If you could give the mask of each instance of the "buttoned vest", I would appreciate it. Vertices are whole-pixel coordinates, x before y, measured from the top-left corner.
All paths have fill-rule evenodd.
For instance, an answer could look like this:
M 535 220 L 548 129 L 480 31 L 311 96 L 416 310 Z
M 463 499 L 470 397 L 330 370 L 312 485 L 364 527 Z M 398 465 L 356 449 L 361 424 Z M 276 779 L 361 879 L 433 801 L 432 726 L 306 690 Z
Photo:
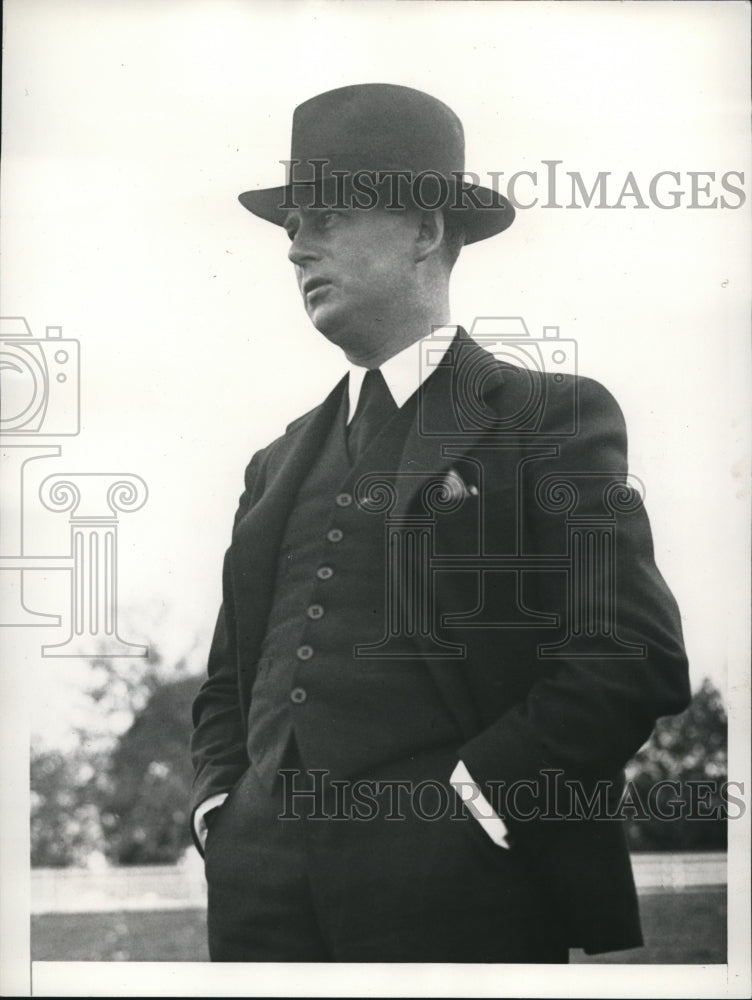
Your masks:
M 348 778 L 366 774 L 375 766 L 460 741 L 461 735 L 424 664 L 419 658 L 385 659 L 360 647 L 377 644 L 385 636 L 388 597 L 385 515 L 372 513 L 358 502 L 358 481 L 370 473 L 392 474 L 397 467 L 407 431 L 415 417 L 414 397 L 389 420 L 353 468 L 347 455 L 345 429 L 347 394 L 317 457 L 299 489 L 285 528 L 277 565 L 274 596 L 253 687 L 248 722 L 248 754 L 270 789 L 293 733 L 304 767 L 327 769 L 333 777 Z

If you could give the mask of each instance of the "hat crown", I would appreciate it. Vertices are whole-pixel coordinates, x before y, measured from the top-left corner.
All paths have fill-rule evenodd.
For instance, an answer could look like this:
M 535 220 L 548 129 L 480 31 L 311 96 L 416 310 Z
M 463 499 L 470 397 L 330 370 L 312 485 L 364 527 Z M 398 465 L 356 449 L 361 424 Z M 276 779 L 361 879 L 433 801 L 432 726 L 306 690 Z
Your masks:
M 245 191 L 238 196 L 242 205 L 255 215 L 282 227 L 291 208 L 329 197 L 320 203 L 367 209 L 375 205 L 368 192 L 379 198 L 396 198 L 430 209 L 442 208 L 446 218 L 462 226 L 465 245 L 487 238 L 507 229 L 516 216 L 512 204 L 497 191 L 466 180 L 464 130 L 458 117 L 447 105 L 423 91 L 395 84 L 373 83 L 346 86 L 319 94 L 299 105 L 293 115 L 290 165 L 285 186 Z M 395 183 L 386 172 L 403 171 L 402 178 Z M 382 176 L 366 177 L 366 170 Z
M 340 169 L 354 172 L 360 170 L 408 170 L 415 174 L 433 170 L 446 177 L 464 170 L 464 132 L 460 120 L 447 105 L 424 92 L 398 85 L 377 83 L 346 86 L 317 95 L 298 106 L 293 115 L 291 159 L 306 163 L 314 159 L 328 161 L 326 170 Z

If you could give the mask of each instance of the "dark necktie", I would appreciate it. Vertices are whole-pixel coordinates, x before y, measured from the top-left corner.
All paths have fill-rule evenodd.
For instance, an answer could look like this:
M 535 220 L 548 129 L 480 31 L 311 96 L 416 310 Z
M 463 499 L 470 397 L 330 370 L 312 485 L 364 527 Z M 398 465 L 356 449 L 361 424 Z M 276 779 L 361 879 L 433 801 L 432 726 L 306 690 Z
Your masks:
M 379 369 L 367 370 L 362 384 L 359 398 L 353 418 L 347 429 L 347 444 L 351 461 L 355 463 L 360 457 L 384 424 L 398 409 L 394 400 Z

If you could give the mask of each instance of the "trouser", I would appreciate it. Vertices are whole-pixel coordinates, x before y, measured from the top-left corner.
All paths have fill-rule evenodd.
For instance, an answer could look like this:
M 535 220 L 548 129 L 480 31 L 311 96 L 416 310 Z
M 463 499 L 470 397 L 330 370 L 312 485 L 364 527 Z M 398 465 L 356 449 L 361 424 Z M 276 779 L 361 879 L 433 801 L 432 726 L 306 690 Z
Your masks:
M 251 765 L 216 815 L 206 842 L 209 948 L 212 961 L 475 962 L 567 962 L 569 950 L 562 944 L 561 929 L 552 925 L 544 890 L 531 879 L 520 852 L 497 847 L 461 802 L 448 780 L 457 760 L 456 750 L 444 747 L 369 773 L 368 784 L 334 786 L 303 771 L 280 779 L 270 795 Z M 313 789 L 318 779 L 320 795 L 307 796 L 294 793 Z M 295 758 L 287 763 L 293 771 L 301 766 Z

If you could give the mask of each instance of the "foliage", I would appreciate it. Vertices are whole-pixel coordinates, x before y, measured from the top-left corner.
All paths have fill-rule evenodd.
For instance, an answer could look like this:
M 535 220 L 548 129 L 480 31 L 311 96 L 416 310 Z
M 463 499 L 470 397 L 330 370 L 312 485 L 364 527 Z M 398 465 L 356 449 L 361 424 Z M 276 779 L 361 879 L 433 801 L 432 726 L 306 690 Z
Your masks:
M 191 728 L 191 706 L 200 682 L 198 678 L 190 677 L 166 684 L 154 692 L 132 725 L 120 739 L 111 759 L 110 768 L 111 792 L 106 796 L 104 821 L 108 834 L 108 854 L 120 864 L 167 863 L 176 860 L 190 843 L 188 804 L 192 775 L 188 747 Z
M 651 815 L 649 819 L 630 819 L 627 828 L 630 847 L 637 850 L 725 850 L 727 842 L 726 804 L 720 791 L 727 778 L 727 717 L 720 693 L 707 678 L 683 714 L 660 719 L 651 738 L 629 764 L 627 774 L 643 804 L 648 802 L 650 790 L 663 781 L 679 782 L 679 790 L 669 789 L 670 795 L 663 797 L 662 811 L 668 815 L 673 809 L 679 816 L 669 820 Z M 666 805 L 669 797 L 678 804 L 670 808 Z M 693 781 L 707 786 L 703 792 Z
M 145 709 L 154 695 L 167 684 L 186 676 L 187 669 L 185 659 L 173 664 L 165 662 L 157 648 L 150 645 L 148 656 L 142 657 L 112 659 L 102 657 L 91 660 L 91 680 L 86 693 L 96 707 L 100 725 L 98 731 L 91 727 L 83 734 L 89 743 L 96 739 L 103 746 L 114 748 L 123 732 L 127 730 Z
M 87 694 L 96 710 L 93 721 L 71 733 L 75 745 L 65 752 L 33 745 L 31 756 L 31 860 L 34 867 L 61 867 L 86 864 L 103 855 L 114 863 L 142 863 L 176 861 L 188 842 L 187 789 L 191 786 L 188 741 L 190 730 L 190 703 L 200 681 L 187 676 L 184 660 L 170 666 L 153 647 L 148 657 L 114 660 L 102 657 L 91 661 L 91 679 Z
M 32 749 L 31 770 L 31 866 L 65 867 L 85 864 L 95 852 L 100 855 L 104 849 L 104 836 L 99 805 L 102 791 L 102 778 L 105 762 L 79 747 L 75 752 L 63 754 L 57 751 Z

